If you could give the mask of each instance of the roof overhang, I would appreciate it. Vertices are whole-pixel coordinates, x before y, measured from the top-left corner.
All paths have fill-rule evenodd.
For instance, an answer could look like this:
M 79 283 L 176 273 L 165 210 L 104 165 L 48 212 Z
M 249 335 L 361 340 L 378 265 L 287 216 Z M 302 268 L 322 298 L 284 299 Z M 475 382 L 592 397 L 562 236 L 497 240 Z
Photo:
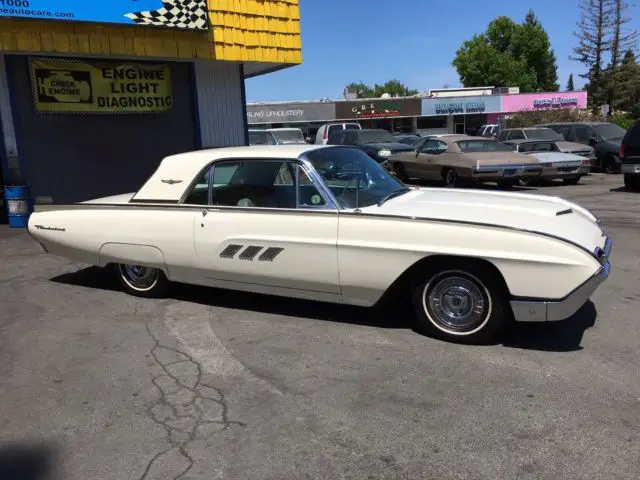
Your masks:
M 244 70 L 244 78 L 250 78 L 266 74 L 271 73 L 298 65 L 299 64 L 288 64 L 284 63 L 280 64 L 268 62 L 243 62 Z

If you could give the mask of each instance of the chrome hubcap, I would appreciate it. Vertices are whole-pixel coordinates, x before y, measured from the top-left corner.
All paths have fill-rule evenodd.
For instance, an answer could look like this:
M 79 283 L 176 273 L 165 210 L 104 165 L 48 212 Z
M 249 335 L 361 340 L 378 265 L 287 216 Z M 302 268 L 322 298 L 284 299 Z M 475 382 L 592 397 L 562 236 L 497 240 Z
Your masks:
M 120 271 L 125 280 L 133 287 L 139 289 L 147 289 L 153 286 L 157 279 L 158 274 L 157 269 L 138 265 L 120 265 Z
M 485 320 L 487 311 L 487 299 L 477 284 L 470 279 L 462 276 L 448 276 L 435 282 L 434 286 L 428 285 L 425 289 L 424 305 L 430 317 L 444 329 L 458 331 L 466 331 L 474 328 Z

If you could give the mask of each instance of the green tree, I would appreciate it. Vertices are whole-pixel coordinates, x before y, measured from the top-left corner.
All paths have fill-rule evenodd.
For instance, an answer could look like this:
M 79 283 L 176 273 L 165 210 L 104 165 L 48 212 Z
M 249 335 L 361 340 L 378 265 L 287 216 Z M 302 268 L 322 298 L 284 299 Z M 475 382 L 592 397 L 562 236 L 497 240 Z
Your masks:
M 615 71 L 616 79 L 616 94 L 613 106 L 615 109 L 627 112 L 631 111 L 632 107 L 640 102 L 640 65 L 637 64 L 635 55 L 630 48 L 625 53 L 620 65 Z
M 484 86 L 518 86 L 524 92 L 540 90 L 551 91 L 558 91 L 556 59 L 546 32 L 531 9 L 521 25 L 504 16 L 498 17 L 491 21 L 484 33 L 475 34 L 458 49 L 452 63 L 465 87 Z
M 580 20 L 578 24 L 578 31 L 573 33 L 579 40 L 578 46 L 573 49 L 574 56 L 569 57 L 583 64 L 588 69 L 587 73 L 580 75 L 588 80 L 587 87 L 589 102 L 595 110 L 606 101 L 608 93 L 607 82 L 603 74 L 603 61 L 605 53 L 610 50 L 612 44 L 610 35 L 614 27 L 615 13 L 615 0 L 581 0 L 580 9 Z
M 393 79 L 381 84 L 376 84 L 372 87 L 365 84 L 362 81 L 349 83 L 346 88 L 355 91 L 358 98 L 380 98 L 385 92 L 392 96 L 399 96 L 401 97 L 417 95 L 419 91 L 415 89 L 411 89 L 397 79 Z
M 566 91 L 574 91 L 575 87 L 574 86 L 574 80 L 573 73 L 571 73 L 568 80 L 566 88 Z

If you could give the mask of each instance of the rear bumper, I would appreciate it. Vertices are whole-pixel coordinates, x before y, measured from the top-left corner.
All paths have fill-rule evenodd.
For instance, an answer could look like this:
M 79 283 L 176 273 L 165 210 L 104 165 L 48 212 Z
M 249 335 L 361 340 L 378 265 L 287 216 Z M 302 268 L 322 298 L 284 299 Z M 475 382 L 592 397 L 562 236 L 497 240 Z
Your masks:
M 640 163 L 622 163 L 621 166 L 621 173 L 626 174 L 640 174 Z
M 513 300 L 510 302 L 515 320 L 519 322 L 548 322 L 564 320 L 570 317 L 582 307 L 597 288 L 601 284 L 608 278 L 611 266 L 608 259 L 612 246 L 611 240 L 607 237 L 604 250 L 600 256 L 602 265 L 596 273 L 562 300 Z
M 471 178 L 478 181 L 492 181 L 508 179 L 515 179 L 523 177 L 534 177 L 539 176 L 542 172 L 542 167 L 538 164 L 533 164 L 531 165 L 491 165 L 476 167 L 471 170 Z
M 540 177 L 546 179 L 556 179 L 567 178 L 586 175 L 590 173 L 591 167 L 589 166 L 581 166 L 573 168 L 562 171 L 557 167 L 543 168 L 542 172 Z

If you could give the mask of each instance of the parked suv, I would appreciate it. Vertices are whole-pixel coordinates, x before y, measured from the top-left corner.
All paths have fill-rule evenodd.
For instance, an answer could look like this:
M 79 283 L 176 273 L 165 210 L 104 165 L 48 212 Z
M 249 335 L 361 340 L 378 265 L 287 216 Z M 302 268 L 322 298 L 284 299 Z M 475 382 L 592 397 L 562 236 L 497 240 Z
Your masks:
M 358 130 L 339 130 L 332 133 L 327 143 L 329 145 L 349 145 L 358 147 L 379 163 L 385 163 L 390 155 L 395 153 L 414 150 L 411 146 L 397 142 L 389 131 L 382 129 L 362 129 Z
M 636 120 L 635 124 L 629 129 L 622 140 L 619 155 L 621 159 L 621 170 L 624 175 L 624 184 L 626 189 L 632 191 L 640 191 L 640 120 L 640 105 L 634 113 Z
M 543 127 L 529 127 L 525 128 L 513 128 L 502 130 L 498 136 L 498 140 L 508 144 L 516 141 L 529 140 L 537 140 L 552 141 L 557 148 L 554 150 L 564 153 L 570 153 L 578 155 L 592 161 L 590 164 L 591 166 L 596 159 L 595 151 L 593 147 L 579 143 L 571 142 L 566 141 L 562 135 L 551 128 Z
M 594 166 L 609 173 L 620 173 L 621 169 L 621 165 L 619 151 L 622 139 L 626 133 L 624 129 L 615 124 L 604 122 L 569 122 L 565 123 L 554 123 L 535 125 L 539 127 L 546 127 L 551 128 L 562 135 L 566 140 L 583 144 L 588 145 L 594 148 L 596 156 L 596 162 Z
M 357 130 L 361 129 L 361 125 L 358 123 L 352 123 L 347 122 L 343 123 L 330 123 L 322 125 L 317 131 L 316 136 L 315 144 L 327 144 L 328 140 L 333 133 L 337 131 L 348 130 Z

